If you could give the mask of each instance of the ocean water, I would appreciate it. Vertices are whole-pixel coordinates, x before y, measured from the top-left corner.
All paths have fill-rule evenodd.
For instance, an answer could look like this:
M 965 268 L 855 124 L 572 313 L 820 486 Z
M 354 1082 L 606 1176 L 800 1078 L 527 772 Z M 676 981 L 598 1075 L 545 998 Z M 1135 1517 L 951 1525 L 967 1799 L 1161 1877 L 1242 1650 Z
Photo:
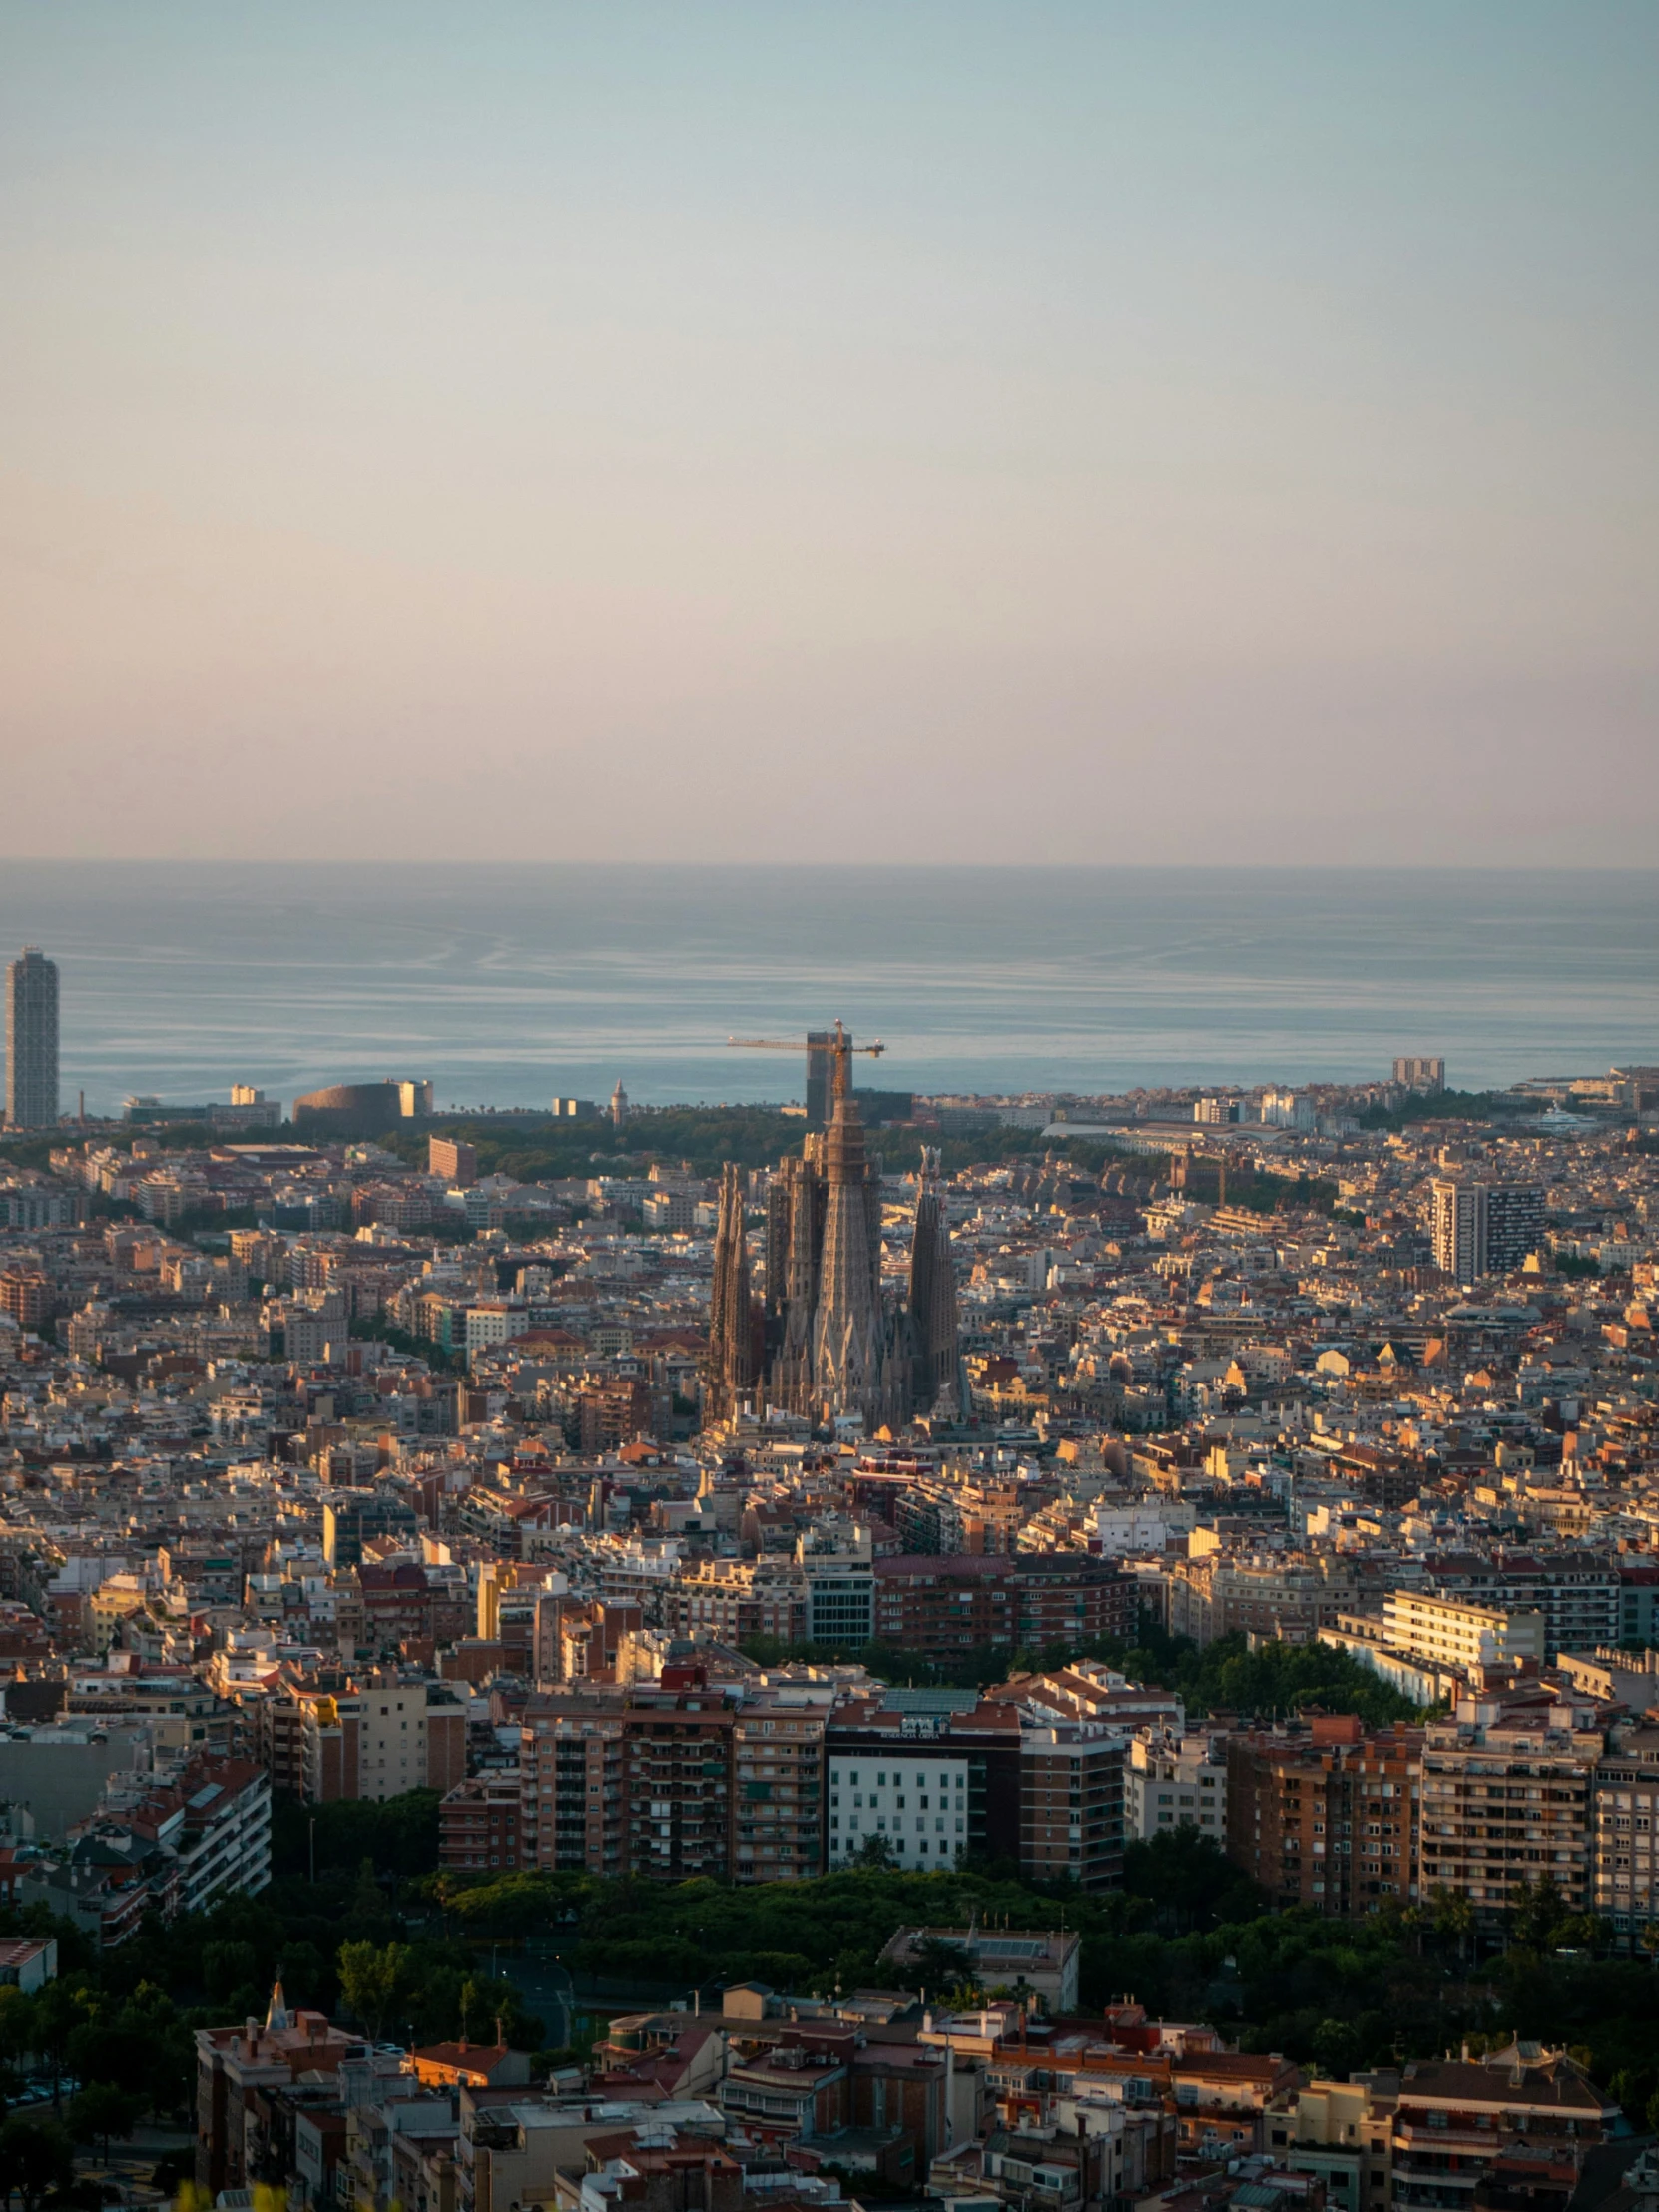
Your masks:
M 619 1077 L 638 1101 L 799 1099 L 804 1075 L 798 1057 L 726 1050 L 728 1035 L 793 1037 L 842 1017 L 858 1039 L 883 1038 L 887 1057 L 859 1063 L 859 1082 L 925 1090 L 1119 1089 L 1163 1082 L 1353 1079 L 1386 1074 L 1396 1052 L 1443 1054 L 1459 1088 L 1659 1058 L 1659 872 L 1546 873 L 1235 869 L 502 866 L 0 862 L 0 951 L 38 942 L 61 964 L 62 1102 L 107 1111 L 133 1090 L 189 1103 L 247 1080 L 285 1100 L 329 1080 L 430 1076 L 441 1105 L 544 1106 L 555 1092 L 605 1098 Z

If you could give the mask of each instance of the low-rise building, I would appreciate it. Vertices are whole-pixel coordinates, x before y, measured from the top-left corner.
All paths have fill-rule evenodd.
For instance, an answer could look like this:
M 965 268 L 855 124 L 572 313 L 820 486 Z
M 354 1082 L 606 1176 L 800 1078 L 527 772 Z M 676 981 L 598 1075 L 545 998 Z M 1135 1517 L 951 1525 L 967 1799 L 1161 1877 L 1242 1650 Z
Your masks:
M 965 1954 L 974 1977 L 988 1987 L 1004 1987 L 1030 1993 L 1050 2012 L 1060 2016 L 1074 2012 L 1077 2003 L 1081 1940 L 1074 1933 L 1021 1930 L 982 1930 L 974 1928 L 913 1927 L 901 1929 L 883 1948 L 881 1959 L 901 1968 L 913 1964 L 926 1945 L 942 1945 Z

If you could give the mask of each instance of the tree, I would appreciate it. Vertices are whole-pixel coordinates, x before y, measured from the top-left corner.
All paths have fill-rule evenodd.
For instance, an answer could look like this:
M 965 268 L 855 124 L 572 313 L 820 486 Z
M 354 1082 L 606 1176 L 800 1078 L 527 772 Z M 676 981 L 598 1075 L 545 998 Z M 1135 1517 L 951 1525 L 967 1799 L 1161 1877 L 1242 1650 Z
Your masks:
M 71 2100 L 68 2116 L 71 2133 L 77 2141 L 92 2145 L 102 2142 L 107 2159 L 112 2136 L 126 2137 L 131 2131 L 142 2108 L 141 2099 L 129 2095 L 110 2083 L 94 2083 L 80 2090 Z
M 872 1833 L 863 1839 L 853 1864 L 863 1868 L 883 1869 L 893 1866 L 895 1858 L 891 1844 L 886 1836 L 878 1833 Z
M 1455 1940 L 1460 1962 L 1464 1956 L 1464 1945 L 1474 1927 L 1474 1916 L 1471 1903 L 1466 1896 L 1451 1891 L 1443 1885 L 1436 1885 L 1431 1894 L 1432 1926 L 1435 1938 L 1443 1942 Z
M 203 1976 L 208 1995 L 216 2003 L 223 2004 L 246 1987 L 257 1986 L 260 1979 L 259 1959 L 254 1944 L 245 1940 L 209 1941 L 203 1948 Z
M 49 2190 L 68 2188 L 74 2176 L 73 2152 L 69 2138 L 56 2122 L 32 2120 L 15 2115 L 0 2126 L 0 2184 L 8 2209 L 14 2193 L 21 2201 L 23 2212 L 37 2212 Z
M 29 1997 L 14 1984 L 0 1987 L 0 2059 L 8 2063 L 21 2057 L 32 2047 L 31 2036 L 32 2005 Z
M 1167 1934 L 1207 1928 L 1226 1920 L 1249 1920 L 1263 1908 L 1260 1892 L 1250 1878 L 1224 1855 L 1216 1840 L 1189 1824 L 1127 1845 L 1124 1862 L 1124 1891 L 1130 1896 L 1146 1899 L 1156 1910 L 1158 1926 Z
M 1570 1918 L 1567 1902 L 1551 1877 L 1542 1874 L 1534 1883 L 1524 1878 L 1510 1890 L 1510 1931 L 1514 1940 L 1532 1949 L 1540 1950 L 1551 1945 L 1557 1929 Z
M 379 2040 L 385 2017 L 395 2005 L 409 1953 L 406 1945 L 393 1942 L 380 1948 L 367 1941 L 342 1943 L 336 1962 L 342 2000 L 349 2011 L 364 2024 L 372 2040 Z
M 965 1948 L 940 1938 L 928 1936 L 894 1976 L 903 1987 L 928 1990 L 939 1996 L 958 1989 L 967 1989 L 977 1983 L 972 1961 Z
M 70 2037 L 89 2017 L 90 2001 L 85 1993 L 62 1980 L 50 1980 L 32 1997 L 29 2030 L 31 2048 L 48 2059 L 52 2069 L 54 2107 L 61 2103 L 60 2083 Z

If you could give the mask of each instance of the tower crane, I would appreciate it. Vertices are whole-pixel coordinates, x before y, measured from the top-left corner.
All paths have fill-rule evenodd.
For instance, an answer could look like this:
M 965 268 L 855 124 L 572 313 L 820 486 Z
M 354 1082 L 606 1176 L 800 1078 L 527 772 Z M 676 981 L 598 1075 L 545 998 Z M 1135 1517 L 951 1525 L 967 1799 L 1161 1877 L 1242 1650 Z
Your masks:
M 846 1096 L 849 1088 L 849 1058 L 854 1054 L 876 1057 L 884 1053 L 885 1047 L 879 1040 L 861 1047 L 852 1044 L 841 1021 L 837 1018 L 832 1035 L 826 1035 L 822 1041 L 816 1038 L 799 1038 L 786 1040 L 728 1037 L 728 1048 L 757 1049 L 809 1054 L 816 1049 L 826 1050 L 830 1056 L 832 1072 L 832 1097 L 836 1102 Z

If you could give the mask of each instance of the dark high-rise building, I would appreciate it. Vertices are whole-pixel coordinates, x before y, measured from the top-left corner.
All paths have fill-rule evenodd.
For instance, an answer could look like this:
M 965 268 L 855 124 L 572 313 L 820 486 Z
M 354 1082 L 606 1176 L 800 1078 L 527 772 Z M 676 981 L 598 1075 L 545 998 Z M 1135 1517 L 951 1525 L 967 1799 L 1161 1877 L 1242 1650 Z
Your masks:
M 722 1169 L 718 1224 L 715 1244 L 707 1372 L 708 1411 L 715 1417 L 726 1417 L 739 1409 L 752 1392 L 757 1373 L 756 1342 L 758 1315 L 754 1304 L 747 1238 L 743 1170 L 729 1162 Z
M 924 1147 L 911 1250 L 909 1282 L 909 1311 L 913 1345 L 913 1393 L 916 1406 L 926 1409 L 956 1388 L 959 1338 L 954 1268 L 939 1183 L 940 1152 Z
M 25 947 L 19 959 L 8 965 L 6 1003 L 7 1090 L 6 1099 L 8 1124 L 13 1127 L 33 1128 L 54 1126 L 58 1120 L 59 1058 L 59 975 L 57 965 L 35 947 Z
M 1542 1249 L 1545 1237 L 1545 1197 L 1541 1185 L 1493 1184 L 1487 1188 L 1487 1262 L 1492 1273 L 1509 1273 L 1521 1268 L 1529 1255 Z
M 337 1502 L 329 1501 L 323 1507 L 323 1551 L 329 1567 L 340 1568 L 360 1565 L 364 1542 L 377 1536 L 412 1538 L 418 1528 L 415 1512 L 404 1498 L 379 1491 L 343 1494 Z
M 1435 1266 L 1461 1283 L 1470 1284 L 1489 1274 L 1507 1274 L 1521 1267 L 1528 1255 L 1541 1249 L 1546 1231 L 1544 1193 L 1541 1186 L 1489 1183 L 1474 1178 L 1453 1176 L 1434 1180 L 1432 1191 Z

